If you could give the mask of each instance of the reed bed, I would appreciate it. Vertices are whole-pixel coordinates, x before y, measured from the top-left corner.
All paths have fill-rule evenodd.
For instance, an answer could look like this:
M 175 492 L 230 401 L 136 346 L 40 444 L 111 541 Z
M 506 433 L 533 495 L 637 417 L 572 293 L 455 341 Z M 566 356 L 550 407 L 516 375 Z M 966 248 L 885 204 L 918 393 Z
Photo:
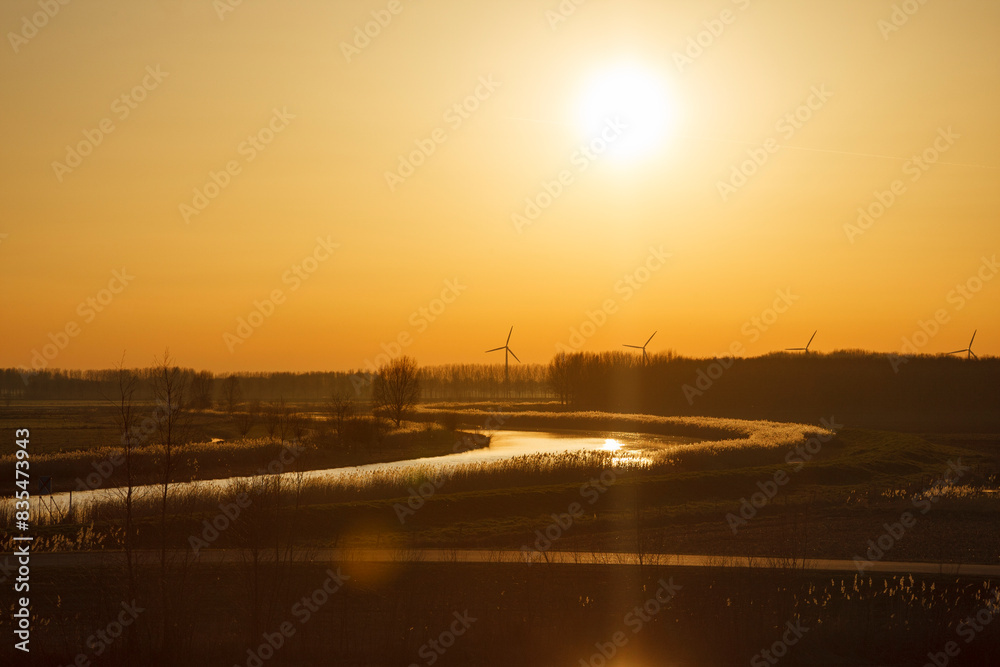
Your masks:
M 689 471 L 772 464 L 782 459 L 784 452 L 813 438 L 832 439 L 832 431 L 809 425 L 727 419 L 614 414 L 597 412 L 559 413 L 523 411 L 503 415 L 503 429 L 511 426 L 681 436 L 695 439 L 691 442 L 660 444 L 641 452 L 595 450 L 564 453 L 540 453 L 491 462 L 404 468 L 366 468 L 348 472 L 333 479 L 304 475 L 293 468 L 280 476 L 280 493 L 284 503 L 305 506 L 396 501 L 417 495 L 433 494 L 441 487 L 448 494 L 495 492 L 531 487 L 553 487 L 578 484 L 613 469 L 619 476 L 647 477 L 668 472 Z M 173 516 L 211 514 L 259 482 L 261 475 L 196 486 L 173 485 L 169 498 L 169 511 Z M 91 524 L 112 523 L 121 517 L 124 497 L 122 488 L 112 488 L 93 495 L 85 502 L 76 501 L 71 515 L 41 514 L 35 519 L 43 524 Z M 133 515 L 139 520 L 150 519 L 160 513 L 161 487 L 146 487 L 133 493 Z M 278 451 L 257 440 L 226 443 L 227 448 L 244 449 L 250 457 Z M 461 422 L 477 424 L 497 413 L 479 409 L 456 412 Z M 185 447 L 195 457 L 219 456 L 218 447 L 210 443 Z M 440 410 L 426 408 L 420 412 L 436 420 L 444 416 Z

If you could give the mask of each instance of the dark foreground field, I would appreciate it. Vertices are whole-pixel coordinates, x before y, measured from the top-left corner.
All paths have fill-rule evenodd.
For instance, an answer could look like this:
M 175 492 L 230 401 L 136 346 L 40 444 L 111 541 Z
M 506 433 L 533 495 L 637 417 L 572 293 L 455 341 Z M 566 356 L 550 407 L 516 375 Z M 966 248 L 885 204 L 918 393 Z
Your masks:
M 163 516 L 155 496 L 138 502 L 129 546 L 150 551 L 137 557 L 133 586 L 128 584 L 121 498 L 34 527 L 35 551 L 63 551 L 57 566 L 38 553 L 32 573 L 33 635 L 28 665 L 213 665 L 259 667 L 274 665 L 556 665 L 608 667 L 768 665 L 994 665 L 1000 660 L 1000 622 L 995 624 L 1000 578 L 866 572 L 863 561 L 1000 565 L 997 437 L 989 434 L 907 434 L 842 427 L 754 425 L 714 420 L 681 420 L 482 405 L 427 408 L 384 441 L 396 443 L 400 457 L 447 449 L 455 428 L 481 430 L 489 416 L 503 415 L 502 428 L 580 428 L 592 433 L 638 430 L 683 435 L 685 445 L 657 452 L 644 467 L 620 466 L 613 451 L 566 457 L 533 456 L 500 465 L 467 467 L 442 477 L 431 470 L 358 478 L 347 484 L 296 484 L 294 476 L 260 475 L 249 482 L 171 499 Z M 327 547 L 452 548 L 527 551 L 537 563 L 341 563 L 305 564 L 287 558 Z M 555 551 L 694 554 L 765 559 L 778 569 L 615 565 L 555 565 L 545 559 Z M 315 416 L 301 442 L 316 458 L 295 460 L 288 473 L 346 456 Z M 863 559 L 855 573 L 796 570 L 797 558 Z M 59 462 L 72 475 L 92 467 L 87 447 L 38 462 Z M 238 556 L 228 564 L 199 564 L 194 555 L 224 549 Z M 247 451 L 237 440 L 213 445 L 231 463 Z M 251 499 L 231 521 L 221 516 L 243 493 Z M 2 664 L 10 663 L 12 641 L 0 648 Z M 757 440 L 737 435 L 741 427 L 766 435 Z M 200 412 L 193 421 L 211 424 L 219 416 Z M 33 428 L 45 429 L 44 415 L 33 414 Z M 9 636 L 10 615 L 3 616 L 0 632 Z M 161 567 L 157 549 L 172 550 Z M 0 554 L 9 581 L 9 560 Z
M 958 651 L 948 665 L 986 666 L 1000 661 L 1000 626 L 982 622 L 994 614 L 998 588 L 980 578 L 830 575 L 797 572 L 613 566 L 463 564 L 326 564 L 256 567 L 251 564 L 193 568 L 170 582 L 166 607 L 156 586 L 141 585 L 133 606 L 117 568 L 62 569 L 38 572 L 39 585 L 34 595 L 37 624 L 29 664 L 38 667 L 88 660 L 94 665 L 351 665 L 378 666 L 439 665 L 556 666 L 598 665 L 696 667 L 776 664 L 791 665 L 921 665 L 950 646 Z M 7 641 L 0 651 L 6 665 L 12 651 Z M 130 625 L 117 639 L 119 617 Z M 143 581 L 155 581 L 155 569 L 148 569 Z

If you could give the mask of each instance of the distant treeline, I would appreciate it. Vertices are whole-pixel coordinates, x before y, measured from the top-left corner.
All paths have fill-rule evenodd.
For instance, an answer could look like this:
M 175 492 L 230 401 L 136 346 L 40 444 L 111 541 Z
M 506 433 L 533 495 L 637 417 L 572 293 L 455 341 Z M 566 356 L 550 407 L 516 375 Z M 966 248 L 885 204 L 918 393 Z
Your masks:
M 183 368 L 187 400 L 191 408 L 206 408 L 226 402 L 233 391 L 229 377 L 235 377 L 239 401 L 275 401 L 283 398 L 287 401 L 325 401 L 335 396 L 368 402 L 371 397 L 371 376 L 365 371 L 295 373 L 275 372 L 220 374 Z M 49 369 L 28 373 L 16 368 L 0 369 L 0 398 L 7 401 L 19 399 L 42 400 L 100 400 L 116 394 L 117 370 L 71 370 Z M 424 367 L 420 369 L 421 396 L 425 400 L 500 400 L 506 396 L 503 365 L 468 364 Z M 550 399 L 554 396 L 548 384 L 546 365 L 525 365 L 510 367 L 510 397 L 514 399 Z M 137 400 L 152 400 L 152 369 L 135 369 L 139 379 L 136 396 Z
M 422 401 L 527 400 L 561 400 L 568 408 L 668 415 L 697 415 L 816 423 L 822 418 L 832 418 L 843 425 L 906 431 L 971 432 L 1000 432 L 1000 358 L 993 357 L 977 360 L 940 356 L 901 356 L 844 350 L 828 354 L 777 354 L 748 358 L 693 359 L 667 354 L 653 355 L 645 365 L 639 355 L 615 352 L 559 354 L 548 365 L 520 364 L 510 366 L 509 391 L 505 387 L 503 366 L 478 364 L 429 366 L 419 369 Z M 207 407 L 253 401 L 328 401 L 334 396 L 359 401 L 371 401 L 370 376 L 364 372 L 254 373 L 219 374 L 188 369 L 186 398 L 191 407 Z M 24 376 L 18 369 L 0 369 L 0 396 L 8 400 L 98 400 L 115 394 L 116 370 L 80 371 L 47 370 Z M 139 369 L 138 399 L 152 399 L 151 370 Z
M 576 409 L 675 415 L 698 415 L 816 423 L 825 417 L 845 426 L 916 432 L 1000 433 L 1000 358 L 993 357 L 976 360 L 943 356 L 902 356 L 858 351 L 843 351 L 826 354 L 778 354 L 748 358 L 693 359 L 667 355 L 654 355 L 645 366 L 639 356 L 620 353 L 558 355 L 550 365 L 550 380 L 562 401 Z

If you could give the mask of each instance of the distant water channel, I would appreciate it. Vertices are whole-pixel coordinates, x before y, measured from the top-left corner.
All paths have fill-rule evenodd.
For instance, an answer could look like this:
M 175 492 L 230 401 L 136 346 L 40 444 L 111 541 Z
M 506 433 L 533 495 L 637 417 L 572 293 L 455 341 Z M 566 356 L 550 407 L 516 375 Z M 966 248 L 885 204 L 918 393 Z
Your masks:
M 319 481 L 334 482 L 373 472 L 393 472 L 416 468 L 435 469 L 442 472 L 455 467 L 471 464 L 489 464 L 536 454 L 568 454 L 586 451 L 609 451 L 615 454 L 614 459 L 623 464 L 642 463 L 650 451 L 691 441 L 687 438 L 629 433 L 592 433 L 577 431 L 523 431 L 505 430 L 493 432 L 489 447 L 440 456 L 309 471 L 303 473 L 304 482 Z M 214 487 L 225 488 L 235 481 L 251 479 L 248 477 L 232 477 L 171 484 L 171 493 L 178 493 Z M 107 499 L 110 494 L 121 495 L 114 489 L 103 488 L 91 491 L 75 492 L 71 496 L 74 505 Z M 47 505 L 54 503 L 61 513 L 69 508 L 70 493 L 59 493 L 45 500 Z M 133 495 L 139 497 L 160 490 L 158 485 L 134 486 Z

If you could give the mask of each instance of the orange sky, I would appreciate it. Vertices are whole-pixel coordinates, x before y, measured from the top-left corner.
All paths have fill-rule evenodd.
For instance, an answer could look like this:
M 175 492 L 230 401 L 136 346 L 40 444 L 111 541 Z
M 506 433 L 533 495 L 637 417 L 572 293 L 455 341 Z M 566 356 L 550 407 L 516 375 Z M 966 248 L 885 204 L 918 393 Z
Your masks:
M 181 364 L 217 370 L 317 370 L 357 368 L 397 341 L 422 363 L 478 362 L 515 327 L 511 347 L 525 362 L 547 362 L 560 344 L 594 351 L 642 341 L 658 329 L 650 350 L 712 356 L 740 342 L 750 355 L 803 344 L 816 328 L 815 350 L 861 347 L 895 352 L 926 323 L 919 350 L 934 353 L 965 347 L 975 328 L 978 353 L 1000 354 L 1000 281 L 991 260 L 999 252 L 1000 4 L 975 0 L 920 3 L 861 0 L 821 3 L 774 0 L 588 2 L 562 17 L 559 1 L 258 2 L 174 0 L 70 2 L 49 18 L 35 1 L 11 0 L 1 6 L 4 145 L 0 183 L 0 366 L 30 366 L 33 358 L 63 368 L 108 367 L 128 349 L 127 362 L 143 365 L 168 345 Z M 891 205 L 865 229 L 856 227 L 859 207 L 879 212 L 878 198 Z M 422 147 L 418 168 L 399 171 L 400 157 Z M 582 120 L 620 120 L 621 135 Z M 579 152 L 603 133 L 610 150 Z M 532 221 L 526 197 L 549 205 Z

